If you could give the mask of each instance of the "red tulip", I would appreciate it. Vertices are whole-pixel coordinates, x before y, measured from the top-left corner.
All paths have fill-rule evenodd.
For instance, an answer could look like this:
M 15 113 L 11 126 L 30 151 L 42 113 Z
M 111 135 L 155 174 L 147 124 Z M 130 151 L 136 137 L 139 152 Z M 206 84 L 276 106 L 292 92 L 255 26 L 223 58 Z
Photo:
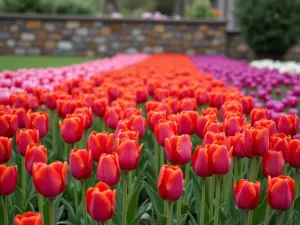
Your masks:
M 135 140 L 130 140 L 122 139 L 124 140 L 117 139 L 115 145 L 115 152 L 118 154 L 119 158 L 120 168 L 127 171 L 134 170 L 137 166 L 139 161 L 140 155 L 143 145 L 143 144 L 139 146 L 138 142 Z
M 115 139 L 119 139 L 122 140 L 120 141 L 129 139 L 132 140 L 139 141 L 139 133 L 136 131 L 124 130 L 120 130 L 118 134 L 115 137 Z
M 179 134 L 188 134 L 190 135 L 196 132 L 196 127 L 197 123 L 198 113 L 195 111 L 184 111 L 180 113 L 178 117 L 178 128 Z
M 167 89 L 160 88 L 156 88 L 154 91 L 154 95 L 153 95 L 155 100 L 157 101 L 161 101 L 165 98 L 168 97 L 169 94 Z
M 158 123 L 160 119 L 166 119 L 166 112 L 164 111 L 149 111 L 147 114 L 148 120 L 148 124 L 149 128 L 153 131 L 155 131 L 155 127 L 157 123 Z
M 179 112 L 180 110 L 180 102 L 177 97 L 168 97 L 162 100 L 171 110 L 171 113 L 175 114 Z M 164 111 L 160 109 L 159 111 Z M 168 111 L 167 109 L 166 111 Z
M 87 191 L 86 198 L 86 203 L 87 211 L 91 217 L 95 220 L 99 222 L 104 222 L 110 219 L 111 219 L 114 214 L 115 207 L 116 201 L 116 190 L 111 190 L 108 185 L 102 182 L 98 182 L 93 188 L 89 188 Z
M 268 110 L 265 108 L 255 108 L 251 110 L 250 115 L 251 125 L 253 126 L 255 122 L 263 119 L 268 119 L 269 115 L 268 117 Z
M 93 131 L 88 138 L 86 146 L 86 148 L 90 150 L 92 154 L 92 157 L 95 162 L 98 162 L 100 157 L 103 153 L 110 154 L 113 152 L 113 134 L 107 133 L 109 132 L 103 131 L 102 133 L 98 133 L 95 131 Z
M 213 115 L 198 116 L 197 121 L 196 133 L 198 137 L 203 138 L 204 136 L 204 131 L 206 127 L 206 124 L 210 121 L 212 121 L 217 122 L 217 118 L 212 114 Z
M 98 117 L 103 117 L 105 113 L 106 107 L 108 106 L 108 102 L 107 98 L 99 98 L 101 99 L 96 99 L 94 100 L 93 111 Z
M 255 157 L 259 157 L 264 155 L 269 149 L 269 133 L 268 129 L 260 126 L 255 128 L 251 127 L 252 128 L 246 128 L 244 131 L 244 140 L 245 144 L 246 156 L 250 158 L 254 156 Z
M 266 177 L 271 176 L 271 178 L 281 175 L 282 175 L 284 168 L 285 161 L 283 156 L 282 152 L 273 150 L 270 150 L 266 152 L 262 159 L 262 171 L 264 176 Z
M 284 211 L 288 209 L 292 204 L 294 200 L 295 194 L 295 184 L 294 180 L 290 177 L 288 176 L 280 176 L 272 178 L 269 175 L 268 179 L 267 196 L 267 198 L 268 202 L 271 208 L 272 208 L 279 211 Z
M 275 121 L 266 119 L 262 119 L 262 120 L 257 121 L 254 123 L 254 127 L 262 126 L 263 127 L 268 128 L 270 136 L 271 135 L 272 135 L 278 132 L 277 131 L 277 130 Z
M 243 112 L 242 104 L 238 101 L 226 101 L 221 107 L 220 109 L 222 118 L 224 119 L 224 118 L 233 113 L 234 114 L 236 115 L 240 115 L 241 116 Z
M 243 113 L 245 114 L 249 114 L 252 109 L 253 109 L 254 103 L 254 98 L 250 96 L 246 96 L 242 97 L 241 101 L 243 108 Z
M 196 100 L 193 98 L 184 98 L 180 100 L 180 110 L 183 111 L 196 111 L 197 107 Z
M 138 116 L 142 115 L 142 113 L 141 109 L 136 109 L 138 108 L 129 107 L 131 108 L 127 108 L 123 111 L 124 115 L 123 118 L 127 120 L 128 120 L 132 119 L 130 118 L 134 116 Z
M 88 178 L 91 176 L 93 169 L 93 165 L 92 154 L 90 150 L 83 149 L 79 149 L 75 148 L 77 149 L 72 149 L 69 155 L 69 163 L 71 175 L 76 179 L 79 180 L 83 180 Z
M 204 146 L 209 145 L 207 144 L 212 144 L 217 141 L 222 141 L 226 144 L 228 148 L 230 147 L 229 144 L 229 142 L 225 134 L 226 133 L 221 133 L 207 132 L 204 137 L 202 144 Z
M 27 146 L 25 158 L 25 167 L 27 171 L 31 176 L 32 174 L 32 170 L 34 163 L 47 163 L 47 150 L 43 145 L 37 144 L 32 144 Z
M 33 111 L 37 110 L 39 106 L 39 99 L 35 96 L 29 96 L 28 99 L 28 105 L 29 109 L 31 109 Z
M 100 156 L 100 157 L 96 173 L 98 180 L 103 182 L 110 186 L 114 186 L 115 185 L 119 182 L 120 178 L 120 168 L 118 155 L 116 153 L 110 154 L 105 154 L 105 153 Z
M 278 131 L 287 135 L 292 135 L 292 136 L 298 133 L 299 129 L 299 123 L 300 125 L 299 118 L 297 115 L 291 115 L 281 114 L 278 118 L 276 122 L 277 122 L 277 127 Z
M 244 135 L 240 133 L 236 133 L 235 136 L 229 137 L 229 141 L 231 146 L 233 149 L 233 156 L 240 158 L 246 157 L 246 150 L 244 138 Z
M 41 213 L 27 212 L 22 215 L 19 214 L 18 213 L 14 219 L 14 225 L 44 225 L 43 221 L 43 217 L 42 217 Z
M 12 151 L 12 139 L 10 138 L 8 138 L 0 136 L 0 164 L 6 163 L 10 160 Z
M 25 157 L 26 153 L 27 146 L 28 146 L 35 143 L 39 143 L 39 133 L 37 130 L 31 129 L 21 129 L 17 131 L 16 136 L 16 141 L 19 153 L 24 157 Z
M 207 107 L 209 108 L 202 109 L 201 115 L 204 116 L 209 116 L 216 119 L 218 118 L 218 109 L 213 107 Z
M 193 148 L 191 140 L 189 135 L 185 135 L 177 136 L 175 135 L 165 139 L 165 146 L 164 144 L 166 156 L 169 162 L 174 165 L 184 165 L 188 163 L 190 161 L 192 152 L 192 148 Z
M 9 138 L 14 136 L 18 127 L 18 118 L 16 115 L 12 115 L 8 114 L 7 113 L 2 111 L 1 113 L 0 111 L 0 136 L 9 137 Z
M 292 167 L 296 168 L 300 168 L 300 139 L 294 139 L 289 142 L 289 146 L 288 151 L 286 156 L 286 160 L 288 164 Z
M 251 182 L 245 179 L 241 179 L 238 183 L 234 182 L 234 197 L 237 207 L 243 210 L 252 210 L 254 209 L 258 206 L 260 198 L 260 182 L 256 181 L 256 183 Z
M 225 100 L 225 96 L 224 93 L 218 92 L 209 92 L 208 99 L 208 103 L 209 101 L 210 106 L 220 108 L 223 104 Z
M 175 122 L 164 120 L 166 119 L 161 119 L 157 124 L 155 127 L 155 134 L 157 142 L 162 146 L 164 146 L 165 142 L 165 139 L 177 134 L 177 125 Z
M 87 129 L 91 127 L 93 123 L 93 117 L 91 108 L 86 107 L 82 107 L 80 108 L 76 108 L 74 112 L 75 116 L 77 114 L 83 114 L 85 117 L 85 122 L 84 126 L 86 130 Z
M 17 166 L 6 166 L 5 164 L 1 164 L 3 165 L 0 165 L 0 196 L 5 196 L 9 195 L 14 192 L 15 189 L 18 181 L 18 175 Z
M 58 99 L 56 105 L 57 114 L 61 117 L 64 118 L 69 114 L 72 114 L 79 105 L 77 101 L 68 99 Z
M 215 121 L 211 120 L 213 121 L 208 121 L 205 126 L 203 133 L 204 137 L 207 132 L 220 133 L 224 132 L 223 126 L 222 123 L 220 123 L 216 121 Z
M 11 104 L 13 108 L 25 108 L 27 111 L 28 107 L 28 94 L 26 93 L 18 93 L 14 94 L 10 96 Z
M 240 132 L 243 130 L 245 123 L 245 118 L 238 114 L 232 113 L 230 114 L 225 116 L 224 121 L 223 123 L 225 132 L 227 136 L 233 136 L 236 134 L 234 133 Z
M 67 115 L 67 116 L 63 121 L 63 122 L 60 121 L 59 123 L 60 127 L 60 131 L 63 139 L 66 143 L 70 144 L 74 144 L 79 141 L 80 141 L 83 135 L 84 131 L 84 120 L 80 115 L 76 115 L 72 114 L 73 115 Z
M 48 108 L 53 110 L 54 109 L 56 108 L 57 94 L 56 92 L 50 92 L 46 94 L 46 104 Z
M 221 175 L 227 174 L 229 171 L 231 166 L 232 158 L 232 148 L 228 149 L 224 142 L 220 141 L 219 141 L 207 146 L 208 150 L 207 149 L 209 170 L 214 174 Z
M 282 133 L 278 133 L 280 134 L 273 134 L 270 138 L 270 149 L 273 149 L 277 151 L 281 151 L 283 154 L 285 161 L 287 158 L 287 154 L 289 146 L 289 142 L 291 141 L 291 137 L 286 135 Z
M 140 115 L 139 116 L 135 116 L 131 117 L 131 118 L 128 123 L 128 125 L 129 129 L 133 131 L 137 131 L 139 133 L 139 137 L 141 138 L 145 135 L 146 127 L 146 121 L 144 117 Z
M 31 113 L 30 118 L 31 116 L 31 124 L 30 128 L 33 129 L 35 129 L 39 131 L 39 135 L 41 139 L 42 138 L 48 133 L 49 125 L 48 118 L 48 114 L 44 112 L 34 112 L 36 113 Z
M 122 109 L 118 107 L 107 107 L 104 115 L 104 119 L 106 126 L 108 126 L 110 128 L 115 129 L 117 125 L 117 124 L 123 117 Z
M 63 162 L 55 162 L 48 165 L 44 163 L 36 163 L 33 165 L 33 169 L 32 171 L 34 184 L 37 191 L 39 193 L 45 197 L 49 198 L 53 198 L 63 192 L 66 186 L 67 178 L 68 165 L 67 162 L 61 163 Z
M 175 201 L 179 199 L 181 197 L 183 190 L 184 183 L 182 170 L 177 166 L 171 166 L 163 165 L 160 171 L 158 179 L 158 192 L 161 198 L 165 200 L 171 201 Z
M 118 86 L 113 84 L 110 84 L 110 85 L 107 92 L 110 98 L 113 100 L 117 99 L 120 95 L 120 90 Z
M 26 109 L 22 108 L 15 108 L 17 109 L 13 109 L 13 114 L 17 116 L 18 120 L 18 127 L 21 128 L 29 128 L 30 126 L 31 121 L 30 116 L 30 110 L 26 111 Z
M 148 99 L 148 91 L 146 87 L 140 87 L 136 89 L 136 102 L 138 103 L 142 103 L 147 101 Z
M 213 175 L 213 174 L 209 167 L 208 160 L 208 151 L 207 147 L 199 146 L 198 146 L 195 151 L 192 157 L 192 167 L 196 174 L 201 177 L 209 177 Z
M 196 100 L 197 104 L 198 105 L 200 106 L 208 103 L 208 95 L 207 90 L 200 88 L 198 88 L 195 93 Z

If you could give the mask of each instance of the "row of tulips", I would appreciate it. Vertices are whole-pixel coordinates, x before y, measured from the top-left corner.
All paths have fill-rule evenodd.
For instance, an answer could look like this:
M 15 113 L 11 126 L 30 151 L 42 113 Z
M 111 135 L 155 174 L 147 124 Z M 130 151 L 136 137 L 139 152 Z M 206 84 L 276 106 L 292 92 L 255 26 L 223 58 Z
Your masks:
M 29 92 L 11 94 L 8 104 L 0 106 L 0 164 L 0 194 L 2 198 L 3 209 L 0 213 L 4 225 L 13 224 L 31 225 L 78 224 L 90 225 L 97 223 L 131 225 L 144 223 L 165 225 L 178 224 L 275 224 L 296 224 L 300 214 L 299 181 L 299 161 L 300 140 L 294 137 L 299 131 L 299 116 L 282 114 L 275 120 L 270 119 L 268 109 L 255 107 L 255 98 L 245 96 L 232 86 L 225 86 L 223 82 L 197 70 L 188 57 L 180 55 L 157 55 L 123 69 L 109 71 L 86 78 L 79 77 L 61 82 L 53 87 L 53 91 L 41 87 L 35 88 Z M 36 109 L 29 106 L 32 98 L 36 98 Z

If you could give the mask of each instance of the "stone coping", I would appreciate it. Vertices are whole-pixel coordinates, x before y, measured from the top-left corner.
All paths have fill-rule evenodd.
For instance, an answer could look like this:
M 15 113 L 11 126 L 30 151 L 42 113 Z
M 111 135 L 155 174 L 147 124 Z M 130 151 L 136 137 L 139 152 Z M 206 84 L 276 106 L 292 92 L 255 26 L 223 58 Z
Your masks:
M 71 20 L 94 21 L 114 22 L 141 23 L 153 23 L 176 24 L 198 24 L 202 23 L 215 24 L 226 24 L 227 21 L 223 19 L 182 19 L 178 20 L 172 19 L 162 19 L 158 20 L 154 19 L 146 19 L 129 17 L 121 18 L 113 18 L 105 16 L 99 17 L 101 16 L 78 15 L 47 14 L 25 13 L 0 13 L 0 20 L 26 19 L 45 20 L 53 20 L 57 21 L 66 20 Z

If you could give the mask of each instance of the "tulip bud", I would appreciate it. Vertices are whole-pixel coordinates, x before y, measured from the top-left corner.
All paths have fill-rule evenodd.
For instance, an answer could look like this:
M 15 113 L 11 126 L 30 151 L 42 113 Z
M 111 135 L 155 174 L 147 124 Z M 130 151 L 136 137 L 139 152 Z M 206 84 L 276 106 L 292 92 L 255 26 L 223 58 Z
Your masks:
M 142 115 L 142 113 L 141 109 L 136 109 L 138 108 L 129 107 L 131 108 L 126 108 L 124 111 L 124 116 L 123 118 L 127 120 L 129 120 L 132 118 L 130 117 L 138 116 Z
M 165 139 L 177 134 L 177 125 L 175 122 L 164 120 L 166 119 L 161 119 L 157 124 L 155 127 L 155 134 L 157 142 L 162 146 L 164 146 L 165 142 Z
M 122 140 L 120 141 L 129 139 L 132 140 L 139 141 L 139 133 L 136 131 L 124 130 L 120 130 L 118 134 L 116 136 L 115 134 L 115 139 L 119 139 Z
M 80 115 L 76 115 L 72 114 L 73 115 L 67 115 L 67 116 L 63 121 L 62 123 L 61 120 L 59 124 L 60 126 L 60 131 L 63 139 L 66 143 L 70 144 L 74 144 L 79 141 L 80 141 L 83 135 L 84 131 L 84 120 Z
M 1 164 L 3 165 L 0 165 L 0 196 L 5 196 L 9 195 L 15 191 L 18 180 L 18 175 L 17 166 L 6 166 L 5 164 Z
M 284 168 L 285 161 L 283 156 L 282 152 L 270 149 L 270 150 L 266 152 L 262 159 L 262 171 L 264 176 L 266 177 L 271 176 L 271 178 L 281 175 L 282 175 Z
M 18 127 L 18 118 L 16 115 L 12 115 L 8 114 L 7 113 L 2 111 L 1 113 L 0 111 L 0 136 L 2 136 L 10 138 L 14 136 Z
M 197 123 L 198 113 L 195 111 L 184 111 L 180 113 L 178 119 L 178 128 L 179 134 L 188 134 L 190 135 L 196 132 L 196 127 Z
M 236 133 L 235 136 L 229 137 L 230 146 L 233 148 L 233 156 L 240 158 L 246 157 L 246 150 L 244 138 L 244 135 L 240 133 Z
M 208 162 L 208 150 L 207 148 L 202 146 L 198 146 L 195 151 L 192 157 L 192 167 L 194 171 L 198 176 L 203 177 L 209 177 L 213 175 L 213 174 L 210 170 Z
M 204 136 L 204 132 L 206 125 L 209 121 L 213 121 L 217 122 L 217 119 L 213 113 L 212 115 L 198 116 L 197 121 L 196 129 L 196 133 L 198 137 L 203 138 Z
M 198 88 L 195 93 L 195 94 L 197 105 L 201 106 L 207 103 L 208 103 L 208 97 L 207 90 L 200 88 Z
M 246 96 L 242 97 L 241 101 L 243 108 L 243 113 L 245 114 L 249 114 L 252 109 L 253 109 L 254 103 L 254 98 L 250 96 Z
M 77 101 L 68 99 L 58 99 L 56 105 L 57 114 L 62 118 L 65 118 L 68 114 L 72 114 L 79 105 Z
M 39 106 L 39 99 L 35 96 L 29 96 L 28 99 L 28 108 L 32 110 L 33 111 L 37 110 Z
M 276 122 L 277 122 L 277 127 L 278 131 L 287 135 L 291 135 L 292 136 L 298 133 L 299 129 L 299 117 L 296 115 L 292 115 L 280 114 L 278 118 Z
M 294 200 L 295 194 L 295 183 L 293 179 L 291 177 L 287 176 L 280 176 L 272 178 L 269 175 L 268 179 L 267 196 L 267 198 L 268 202 L 271 208 L 275 209 L 273 210 L 283 211 L 287 210 L 292 204 Z
M 48 94 L 47 92 L 46 99 L 46 104 L 49 109 L 53 109 L 52 110 L 56 108 L 57 93 L 55 92 L 49 92 Z
M 18 120 L 18 127 L 21 128 L 29 128 L 30 126 L 31 121 L 30 114 L 30 110 L 27 111 L 23 108 L 16 108 L 18 109 L 13 109 L 13 114 L 17 116 Z
M 196 100 L 193 98 L 184 98 L 180 100 L 180 111 L 196 111 L 197 107 Z
M 288 164 L 292 167 L 299 169 L 300 167 L 300 139 L 294 139 L 289 142 L 289 146 L 288 151 L 286 156 L 286 160 Z
M 16 141 L 19 153 L 24 157 L 25 157 L 26 153 L 27 146 L 28 146 L 35 143 L 39 143 L 39 133 L 37 130 L 31 129 L 21 129 L 17 131 L 16 137 Z
M 33 170 L 32 170 L 34 185 L 38 193 L 39 193 L 45 197 L 49 198 L 53 198 L 63 192 L 66 186 L 67 178 L 68 165 L 67 162 L 61 163 L 63 162 L 55 162 L 48 165 L 44 163 L 35 163 L 33 166 Z
M 158 101 L 162 101 L 163 99 L 168 97 L 169 95 L 168 90 L 166 89 L 160 88 L 156 88 L 154 91 L 154 96 L 153 94 L 154 100 Z
M 98 117 L 103 117 L 107 106 L 108 106 L 108 100 L 105 98 L 99 98 L 101 99 L 96 99 L 94 100 L 93 111 Z
M 35 162 L 36 163 L 47 163 L 47 150 L 43 145 L 37 144 L 31 144 L 27 146 L 25 158 L 25 167 L 27 171 L 31 176 L 32 174 L 32 168 Z
M 27 212 L 22 215 L 21 214 L 17 214 L 14 219 L 14 225 L 44 225 L 43 221 L 43 217 L 42 217 L 41 213 Z
M 28 107 L 28 94 L 26 93 L 18 93 L 14 94 L 10 96 L 11 104 L 13 108 L 25 108 L 27 111 Z
M 77 114 L 83 114 L 85 117 L 85 122 L 84 126 L 86 130 L 87 129 L 91 127 L 93 123 L 93 117 L 91 108 L 86 107 L 82 107 L 80 108 L 76 108 L 74 112 L 75 116 Z
M 202 109 L 201 115 L 204 116 L 210 116 L 212 118 L 217 119 L 218 117 L 218 109 L 213 107 L 207 107 L 209 108 Z
M 205 146 L 209 144 L 212 144 L 217 141 L 223 141 L 229 149 L 230 147 L 229 142 L 225 134 L 226 133 L 218 133 L 210 132 L 210 131 L 206 133 L 203 139 L 202 145 Z
M 118 154 L 120 166 L 121 169 L 127 171 L 134 170 L 137 166 L 139 161 L 140 155 L 143 145 L 143 144 L 139 146 L 138 142 L 135 140 L 130 140 L 122 139 L 124 140 L 117 139 L 115 145 L 115 152 Z
M 208 121 L 205 126 L 203 132 L 204 137 L 207 132 L 220 133 L 224 132 L 224 129 L 222 123 L 220 123 L 216 121 L 210 120 L 212 121 Z
M 148 91 L 146 87 L 140 87 L 136 89 L 136 102 L 138 103 L 142 103 L 147 101 L 148 99 Z
M 151 111 L 147 113 L 148 120 L 148 124 L 149 128 L 153 131 L 155 131 L 155 127 L 157 123 L 158 123 L 160 119 L 166 119 L 166 112 L 164 111 Z
M 268 119 L 269 115 L 268 114 L 268 110 L 264 108 L 255 108 L 251 110 L 250 115 L 251 125 L 253 126 L 255 122 L 263 119 Z
M 254 156 L 257 157 L 263 156 L 269 149 L 269 133 L 268 129 L 260 126 L 255 128 L 251 127 L 252 128 L 246 128 L 244 131 L 244 139 L 246 154 L 246 156 L 250 158 Z
M 0 136 L 0 164 L 2 164 L 6 163 L 10 160 L 12 151 L 12 139 L 10 138 L 8 138 Z
M 173 165 L 184 165 L 188 163 L 190 161 L 192 152 L 192 148 L 193 148 L 191 140 L 189 135 L 185 135 L 177 136 L 175 135 L 165 139 L 165 146 L 164 144 L 166 156 L 169 162 Z
M 110 219 L 111 219 L 114 214 L 115 207 L 116 201 L 116 190 L 111 190 L 108 185 L 102 182 L 98 182 L 94 187 L 87 190 L 86 199 L 85 198 L 86 203 L 87 211 L 92 218 L 96 221 L 100 222 L 104 222 Z M 104 207 L 99 207 L 99 206 L 103 206 Z
M 174 201 L 178 200 L 181 196 L 183 191 L 184 182 L 183 177 L 183 173 L 179 166 L 171 166 L 163 165 L 160 171 L 158 179 L 158 191 L 159 195 L 162 199 L 170 201 Z
M 163 102 L 167 104 L 165 105 L 172 110 L 168 113 L 167 114 L 173 113 L 174 114 L 179 113 L 177 112 L 181 111 L 180 106 L 180 102 L 177 97 L 168 97 L 164 99 L 163 98 Z M 161 109 L 162 108 L 165 106 L 161 105 Z M 160 109 L 159 111 L 164 111 Z M 168 110 L 164 110 L 167 112 L 168 112 Z
M 254 123 L 254 127 L 262 126 L 263 127 L 268 128 L 270 136 L 271 135 L 272 135 L 278 132 L 277 131 L 277 130 L 275 121 L 266 119 L 262 119 L 262 120 L 257 121 Z
M 291 142 L 291 137 L 286 135 L 282 133 L 278 133 L 280 134 L 273 134 L 270 138 L 270 149 L 273 149 L 277 151 L 281 151 L 283 154 L 285 160 L 287 160 L 287 156 L 289 145 L 290 140 Z
M 92 154 L 90 150 L 82 149 L 76 149 L 78 148 L 71 150 L 70 154 L 69 155 L 69 162 L 70 170 L 72 177 L 73 177 L 78 180 L 83 180 L 88 178 L 91 176 L 93 169 L 93 167 Z
M 116 128 L 117 124 L 123 117 L 122 109 L 118 107 L 107 107 L 104 116 L 104 120 L 107 127 L 114 129 Z
M 224 119 L 223 126 L 224 124 L 224 129 L 227 136 L 234 136 L 237 132 L 241 132 L 243 130 L 245 123 L 245 118 L 242 116 L 238 114 L 232 113 L 233 114 L 226 115 Z
M 103 182 L 110 186 L 114 186 L 115 185 L 119 182 L 120 178 L 120 168 L 118 155 L 116 153 L 110 154 L 105 154 L 105 153 L 100 156 L 96 174 L 99 182 L 100 181 Z
M 98 133 L 95 131 L 93 131 L 88 138 L 86 146 L 87 149 L 91 151 L 93 159 L 96 162 L 98 162 L 100 157 L 103 153 L 110 154 L 112 154 L 113 150 L 113 134 L 107 133 L 109 132 L 103 131 L 102 133 Z
M 131 118 L 128 123 L 128 125 L 129 129 L 133 131 L 137 131 L 139 133 L 139 137 L 141 138 L 145 135 L 146 125 L 146 121 L 144 117 L 140 115 L 139 116 L 135 116 L 131 117 Z
M 234 182 L 234 197 L 235 203 L 237 207 L 243 210 L 252 210 L 256 208 L 258 206 L 260 198 L 260 184 L 257 180 L 256 183 L 251 182 L 245 179 L 241 179 L 238 183 Z
M 215 107 L 220 108 L 223 104 L 225 100 L 225 96 L 224 93 L 220 92 L 209 92 L 208 99 L 209 104 L 211 107 Z
M 39 131 L 39 134 L 40 138 L 43 138 L 48 132 L 49 127 L 48 116 L 49 115 L 44 112 L 34 112 L 36 113 L 31 113 L 30 118 L 31 116 L 31 124 L 30 128 L 33 129 L 35 129 Z

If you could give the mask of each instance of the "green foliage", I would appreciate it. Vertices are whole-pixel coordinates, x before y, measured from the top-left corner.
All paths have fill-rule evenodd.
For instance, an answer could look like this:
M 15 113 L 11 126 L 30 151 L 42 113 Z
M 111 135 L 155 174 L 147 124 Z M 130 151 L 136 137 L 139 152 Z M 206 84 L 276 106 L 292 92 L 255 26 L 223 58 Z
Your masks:
M 91 14 L 94 10 L 92 6 L 92 1 L 90 0 L 85 1 L 77 0 L 40 0 L 2 0 L 1 9 L 2 12 L 8 12 L 31 13 L 47 13 L 70 14 Z
M 204 0 L 196 0 L 190 7 L 186 7 L 186 15 L 191 18 L 214 18 L 217 16 L 209 9 L 211 9 L 209 4 L 208 1 Z
M 162 14 L 171 16 L 173 12 L 173 8 L 175 0 L 165 0 L 161 1 L 160 0 L 156 1 L 158 2 L 156 7 L 156 11 L 161 12 Z
M 253 51 L 267 53 L 284 53 L 292 46 L 296 43 L 300 33 L 300 19 L 299 15 L 300 9 L 300 1 L 298 0 L 256 0 L 237 0 L 236 5 L 236 16 L 241 28 L 241 31 L 244 39 Z

